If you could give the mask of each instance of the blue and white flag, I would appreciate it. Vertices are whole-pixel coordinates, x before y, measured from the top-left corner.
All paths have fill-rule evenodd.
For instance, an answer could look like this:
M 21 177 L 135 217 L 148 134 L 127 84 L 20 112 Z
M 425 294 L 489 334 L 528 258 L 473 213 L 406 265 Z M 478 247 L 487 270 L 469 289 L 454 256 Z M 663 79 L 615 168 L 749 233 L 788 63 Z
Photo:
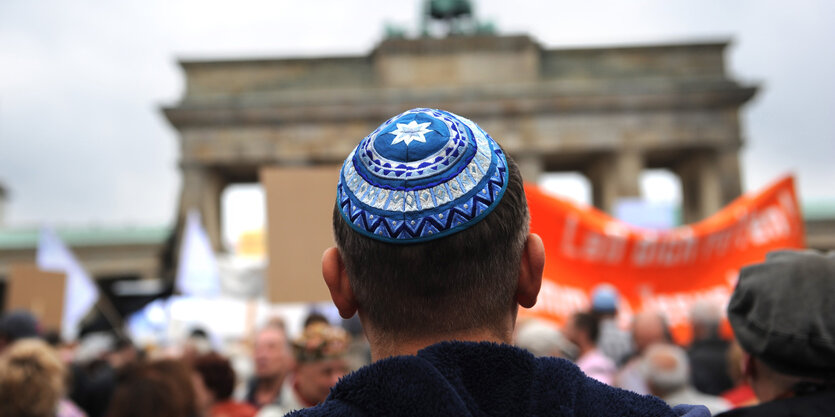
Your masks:
M 61 334 L 64 340 L 71 341 L 76 339 L 80 330 L 80 323 L 89 310 L 96 302 L 99 296 L 98 288 L 69 249 L 65 245 L 53 230 L 49 228 L 42 228 L 40 235 L 37 252 L 37 266 L 43 270 L 65 273 L 66 278 Z
M 220 280 L 218 262 L 207 234 L 202 225 L 200 213 L 195 210 L 189 210 L 187 217 L 180 251 L 176 281 L 176 288 L 184 295 L 210 297 L 220 294 Z

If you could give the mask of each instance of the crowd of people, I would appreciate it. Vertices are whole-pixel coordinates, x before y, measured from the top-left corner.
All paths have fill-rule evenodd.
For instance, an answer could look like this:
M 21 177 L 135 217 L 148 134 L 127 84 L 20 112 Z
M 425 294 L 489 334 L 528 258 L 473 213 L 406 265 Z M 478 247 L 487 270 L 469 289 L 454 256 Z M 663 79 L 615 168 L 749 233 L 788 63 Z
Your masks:
M 520 324 L 516 343 L 535 354 L 560 357 L 572 360 L 587 375 L 601 382 L 642 394 L 652 394 L 664 400 L 670 405 L 691 404 L 705 405 L 713 415 L 730 409 L 754 404 L 758 401 L 750 386 L 741 375 L 739 347 L 720 335 L 721 305 L 708 301 L 698 302 L 693 307 L 690 315 L 694 338 L 687 347 L 676 345 L 662 312 L 642 312 L 633 317 L 630 328 L 620 328 L 616 322 L 618 292 L 612 287 L 603 284 L 593 292 L 591 308 L 587 311 L 575 313 L 562 330 L 533 319 Z
M 354 331 L 349 332 L 318 315 L 310 315 L 299 335 L 289 335 L 281 319 L 270 320 L 249 341 L 252 375 L 235 375 L 238 358 L 217 350 L 206 331 L 195 330 L 177 350 L 143 351 L 123 337 L 111 336 L 106 348 L 92 353 L 41 335 L 34 317 L 23 310 L 6 313 L 0 322 L 0 416 L 178 417 L 369 416 L 708 416 L 824 416 L 835 410 L 835 265 L 835 256 L 808 251 L 781 251 L 770 254 L 763 262 L 743 268 L 726 310 L 736 340 L 730 342 L 720 336 L 721 305 L 698 303 L 692 308 L 693 340 L 687 347 L 675 345 L 661 310 L 635 314 L 628 329 L 617 323 L 619 295 L 614 287 L 601 286 L 593 292 L 590 309 L 575 313 L 560 329 L 542 321 L 518 319 L 518 307 L 533 307 L 540 290 L 545 260 L 542 239 L 529 232 L 529 217 L 519 169 L 490 136 L 470 120 L 441 110 L 414 109 L 392 118 L 362 140 L 340 170 L 333 221 L 336 246 L 324 251 L 321 271 L 335 307 Z
M 3 315 L 0 323 L 0 416 L 63 417 L 135 417 L 144 416 L 223 417 L 282 416 L 290 411 L 322 403 L 339 378 L 351 371 L 357 360 L 366 364 L 369 360 L 367 345 L 352 343 L 348 332 L 340 326 L 331 325 L 321 314 L 313 313 L 307 319 L 302 333 L 295 339 L 288 338 L 284 324 L 279 318 L 272 319 L 256 332 L 251 343 L 251 355 L 244 358 L 252 362 L 252 375 L 240 378 L 233 364 L 234 356 L 213 347 L 210 336 L 204 329 L 195 329 L 181 344 L 164 349 L 147 349 L 136 346 L 130 341 L 113 334 L 95 334 L 75 344 L 50 343 L 32 314 L 21 309 Z
M 26 311 L 12 311 L 0 319 L 0 337 L 5 348 L 0 356 L 0 415 L 19 416 L 97 417 L 168 416 L 211 417 L 280 417 L 292 411 L 321 404 L 341 377 L 371 361 L 367 344 L 359 337 L 359 350 L 342 326 L 331 325 L 324 316 L 314 313 L 307 318 L 300 336 L 291 340 L 281 319 L 270 320 L 252 336 L 252 376 L 239 378 L 230 358 L 214 349 L 205 330 L 194 330 L 180 348 L 154 353 L 136 347 L 128 340 L 110 336 L 112 343 L 94 357 L 86 357 L 79 347 L 50 344 L 49 335 L 41 334 L 35 317 Z M 760 401 L 743 373 L 742 351 L 738 344 L 721 338 L 718 330 L 722 314 L 717 305 L 698 302 L 690 312 L 694 338 L 687 348 L 675 345 L 661 313 L 638 313 L 630 330 L 605 324 L 615 317 L 618 295 L 614 288 L 604 286 L 593 294 L 591 310 L 577 313 L 562 328 L 536 319 L 523 319 L 518 326 L 513 343 L 536 355 L 564 358 L 574 362 L 586 375 L 606 384 L 658 397 L 671 405 L 704 404 L 713 415 L 732 409 L 754 405 Z

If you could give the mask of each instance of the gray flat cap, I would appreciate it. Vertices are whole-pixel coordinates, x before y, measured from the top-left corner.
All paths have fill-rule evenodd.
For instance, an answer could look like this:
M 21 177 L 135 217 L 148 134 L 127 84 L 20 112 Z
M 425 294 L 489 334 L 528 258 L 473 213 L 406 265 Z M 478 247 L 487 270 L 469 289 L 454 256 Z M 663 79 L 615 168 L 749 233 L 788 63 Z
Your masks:
M 807 377 L 835 379 L 835 252 L 825 255 L 810 251 L 779 251 L 768 254 L 765 262 L 741 269 L 738 283 L 728 306 L 728 316 L 736 336 L 743 349 L 776 370 L 786 374 Z

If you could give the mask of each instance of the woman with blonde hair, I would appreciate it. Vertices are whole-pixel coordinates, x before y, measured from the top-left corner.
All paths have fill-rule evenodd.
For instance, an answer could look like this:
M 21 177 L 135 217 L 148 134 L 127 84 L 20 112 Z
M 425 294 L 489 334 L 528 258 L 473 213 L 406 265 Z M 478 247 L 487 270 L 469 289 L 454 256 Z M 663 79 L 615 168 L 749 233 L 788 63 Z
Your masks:
M 46 343 L 38 339 L 22 339 L 14 343 L 0 355 L 0 416 L 33 417 L 84 416 L 83 412 L 63 398 L 66 389 L 65 385 L 66 369 L 54 350 Z

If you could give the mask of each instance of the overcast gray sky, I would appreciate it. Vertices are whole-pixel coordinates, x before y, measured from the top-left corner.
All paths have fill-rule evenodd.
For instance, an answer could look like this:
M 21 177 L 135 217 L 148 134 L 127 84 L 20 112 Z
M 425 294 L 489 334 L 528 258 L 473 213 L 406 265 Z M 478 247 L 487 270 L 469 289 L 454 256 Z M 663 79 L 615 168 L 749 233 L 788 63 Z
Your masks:
M 239 1 L 179 0 L 112 1 L 104 0 L 49 1 L 5 0 L 0 1 L 0 180 L 12 193 L 5 224 L 15 226 L 49 223 L 61 225 L 163 225 L 172 223 L 179 189 L 177 135 L 158 110 L 162 105 L 176 103 L 183 91 L 183 74 L 177 65 L 177 58 L 273 57 L 328 54 L 365 54 L 382 38 L 384 22 L 416 28 L 419 2 L 382 0 Z M 797 174 L 802 200 L 835 200 L 835 24 L 835 1 L 807 1 L 646 0 L 628 1 L 483 0 L 475 2 L 478 16 L 493 21 L 501 33 L 527 33 L 547 48 L 596 45 L 625 45 L 733 38 L 727 57 L 730 73 L 743 83 L 760 83 L 761 91 L 742 113 L 746 143 L 742 160 L 744 189 L 757 190 L 788 171 Z

